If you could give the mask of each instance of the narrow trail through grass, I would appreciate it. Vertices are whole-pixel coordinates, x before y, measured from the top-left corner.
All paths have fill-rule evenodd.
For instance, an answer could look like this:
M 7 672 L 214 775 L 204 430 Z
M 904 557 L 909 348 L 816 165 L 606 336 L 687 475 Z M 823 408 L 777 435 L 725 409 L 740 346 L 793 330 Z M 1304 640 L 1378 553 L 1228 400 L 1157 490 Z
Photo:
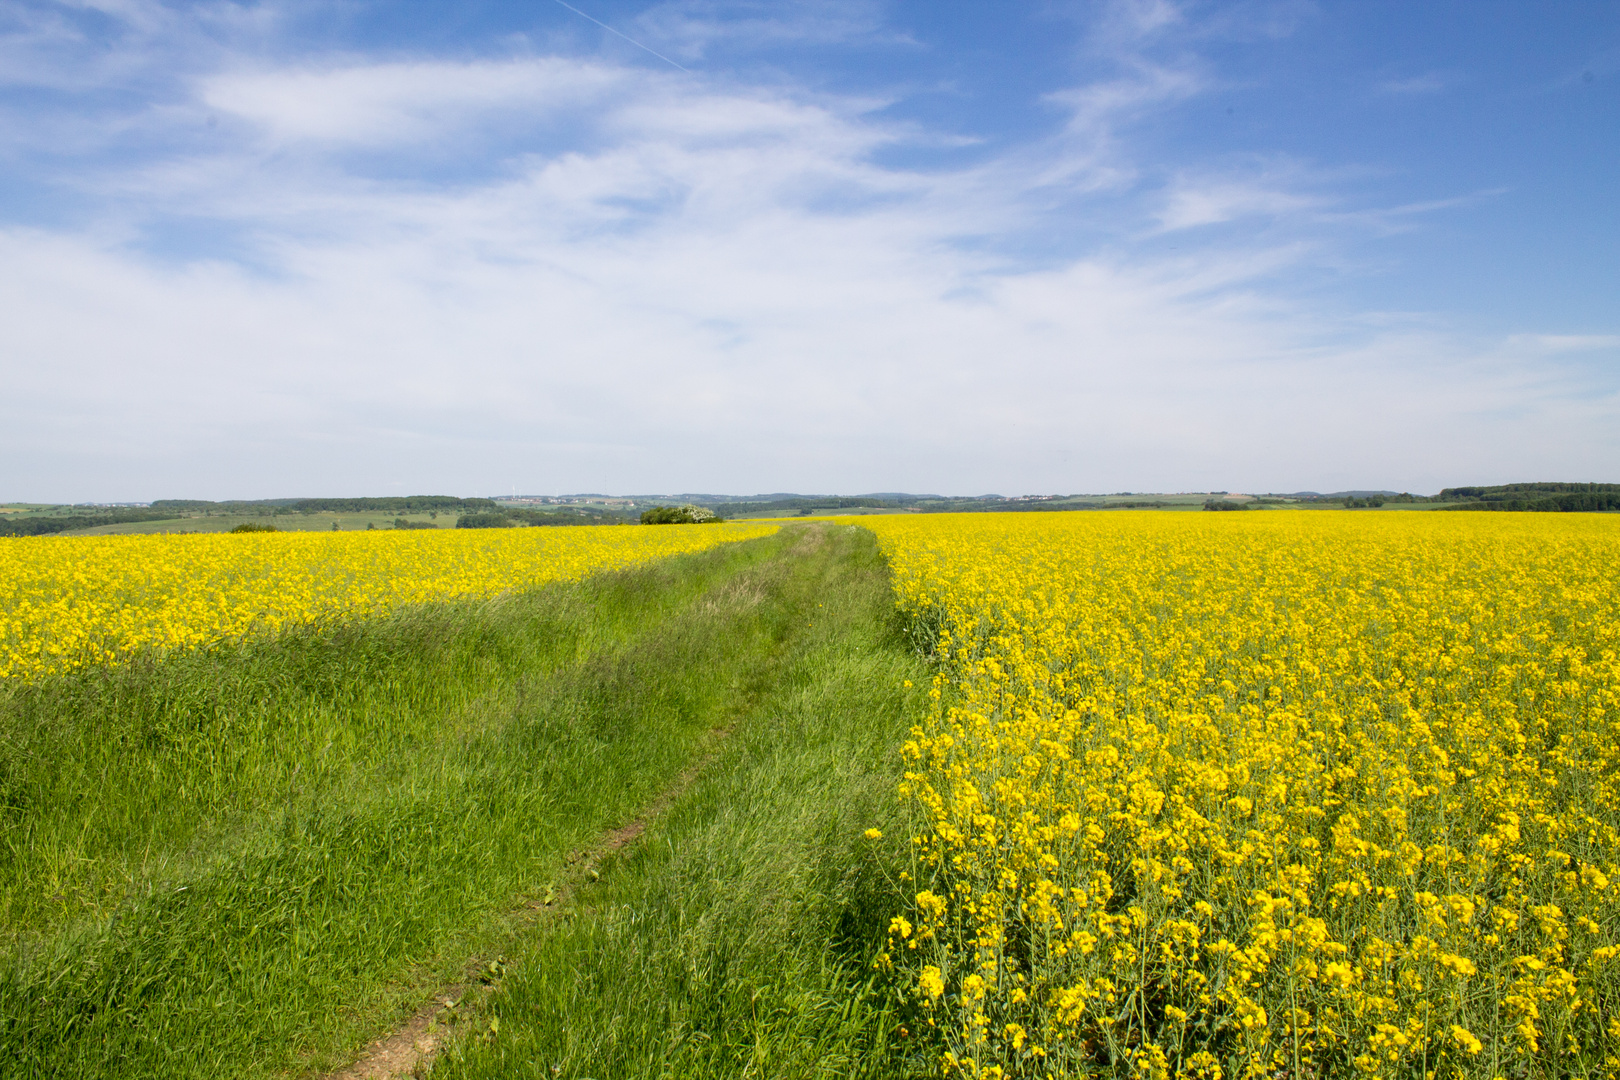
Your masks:
M 475 1036 L 459 1026 L 434 1074 L 558 1075 L 652 1075 L 672 1062 L 730 1075 L 758 1053 L 812 1055 L 803 1040 L 860 975 L 885 899 L 865 826 L 894 813 L 892 745 L 906 722 L 901 680 L 916 667 L 893 627 L 885 566 L 865 530 L 822 525 L 490 603 L 446 604 L 367 624 L 319 628 L 249 645 L 0 692 L 0 1057 L 6 1076 L 307 1076 L 343 1067 L 363 1045 L 411 1016 L 434 991 L 466 977 L 468 958 L 507 955 Z M 571 858 L 627 824 L 706 755 L 715 758 L 663 816 L 562 905 Z M 893 1058 L 875 997 L 838 1045 L 851 1060 Z M 757 993 L 794 998 L 783 1022 L 761 1025 L 741 1003 Z M 625 937 L 627 909 L 650 933 Z
M 465 1017 L 431 1075 L 437 1078 L 901 1077 L 937 1074 L 937 1053 L 872 969 L 897 902 L 894 868 L 908 865 L 906 811 L 894 798 L 899 769 L 895 748 L 921 708 L 928 674 L 895 621 L 886 565 L 865 529 L 832 527 L 811 535 L 831 550 L 801 634 L 755 709 L 666 814 L 654 820 L 639 844 L 618 851 L 545 932 L 524 937 L 494 991 Z
M 449 1037 L 455 1035 L 455 1025 L 487 1000 L 488 992 L 497 988 L 508 966 L 504 955 L 469 957 L 458 982 L 439 987 L 405 1023 L 375 1040 L 348 1066 L 328 1074 L 327 1080 L 382 1080 L 423 1075 Z M 712 751 L 695 760 L 667 789 L 642 808 L 635 819 L 602 835 L 588 850 L 571 853 L 556 882 L 549 884 L 543 894 L 529 898 L 507 916 L 506 946 L 518 946 L 520 938 L 544 929 L 547 918 L 566 912 L 580 887 L 599 878 L 603 861 L 636 841 L 653 821 L 668 810 L 715 757 Z

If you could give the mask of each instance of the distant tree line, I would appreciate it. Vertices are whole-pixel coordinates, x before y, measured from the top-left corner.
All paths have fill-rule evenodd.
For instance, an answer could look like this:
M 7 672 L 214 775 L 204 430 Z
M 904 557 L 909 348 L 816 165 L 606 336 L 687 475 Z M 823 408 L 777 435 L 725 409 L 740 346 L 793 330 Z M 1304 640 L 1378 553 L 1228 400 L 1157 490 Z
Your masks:
M 1161 500 L 1132 500 L 1112 502 L 1102 500 L 1066 499 L 1062 501 L 1050 500 L 1020 500 L 961 497 L 960 498 L 923 500 L 907 508 L 926 513 L 1023 512 L 1053 512 L 1147 508 L 1160 508 L 1171 504 Z
M 290 509 L 297 512 L 327 512 L 350 513 L 369 512 L 418 513 L 431 511 L 488 512 L 497 510 L 497 504 L 489 498 L 460 498 L 448 496 L 410 496 L 402 497 L 353 498 L 349 499 L 301 499 L 291 504 Z
M 1000 512 L 1046 512 L 1101 509 L 1158 508 L 1170 505 L 1163 500 L 1139 499 L 1117 502 L 1078 498 L 1014 500 L 996 496 L 919 496 L 893 499 L 862 497 L 799 497 L 776 500 L 732 501 L 713 505 L 716 512 L 727 518 L 768 514 L 775 516 L 806 516 L 816 511 L 861 508 L 889 509 L 928 513 Z
M 1255 501 L 1271 505 L 1286 505 L 1291 503 L 1340 504 L 1348 508 L 1378 507 L 1390 503 L 1402 504 L 1421 503 L 1433 501 L 1430 497 L 1408 493 L 1365 492 L 1361 494 L 1345 494 L 1268 497 L 1260 497 Z
M 149 504 L 152 509 L 166 512 L 166 516 L 172 517 L 180 513 L 219 511 L 235 513 L 256 513 L 260 514 L 279 511 L 285 512 L 294 500 L 229 500 L 221 502 L 201 500 L 169 499 L 156 500 Z
M 21 517 L 17 520 L 7 520 L 14 515 L 0 516 L 0 536 L 26 536 L 45 535 L 106 525 L 150 521 L 174 517 L 168 513 L 133 509 L 102 512 L 71 513 L 58 515 Z
M 1434 496 L 1369 492 L 1311 496 L 1297 499 L 1302 502 L 1340 504 L 1347 508 L 1375 508 L 1386 504 L 1441 503 L 1446 510 L 1481 510 L 1529 512 L 1587 512 L 1620 510 L 1620 484 L 1565 482 L 1536 482 L 1481 486 L 1462 486 L 1443 489 Z
M 863 508 L 891 509 L 927 513 L 1016 512 L 1048 512 L 1103 509 L 1160 508 L 1171 504 L 1161 500 L 1147 498 L 1115 501 L 1075 496 L 1057 496 L 1034 499 L 1011 499 L 999 496 L 949 496 L 925 495 L 889 498 L 867 497 L 797 497 L 769 500 L 738 500 L 713 504 L 713 509 L 724 518 L 770 514 L 774 516 L 806 516 L 817 511 Z
M 187 512 L 270 513 L 314 513 L 321 512 L 360 513 L 367 512 L 418 513 L 433 511 L 485 512 L 497 510 L 497 504 L 489 498 L 461 498 L 449 496 L 418 495 L 402 497 L 330 498 L 261 500 L 232 500 L 221 502 L 198 500 L 158 500 L 151 503 L 152 509 L 183 513 Z
M 1535 482 L 1500 485 L 1445 488 L 1434 499 L 1442 502 L 1465 501 L 1491 502 L 1496 501 L 1524 501 L 1567 494 L 1603 495 L 1620 494 L 1620 484 L 1560 482 Z
M 773 514 L 777 516 L 790 516 L 796 513 L 853 508 L 898 508 L 905 504 L 891 500 L 856 497 L 798 497 L 779 500 L 732 501 L 709 507 L 722 516 L 728 518 L 764 514 Z
M 511 508 L 498 508 L 491 511 L 463 514 L 457 522 L 457 528 L 502 528 L 532 526 L 579 526 L 617 524 L 627 522 L 627 517 L 594 508 L 574 508 L 552 511 Z
M 1607 493 L 1574 493 L 1541 498 L 1497 499 L 1454 503 L 1444 506 L 1445 510 L 1523 512 L 1587 512 L 1620 511 L 1620 491 Z
M 1435 497 L 1435 501 L 1448 503 L 1445 509 L 1517 512 L 1595 512 L 1620 510 L 1620 483 L 1534 482 L 1501 485 L 1445 488 Z

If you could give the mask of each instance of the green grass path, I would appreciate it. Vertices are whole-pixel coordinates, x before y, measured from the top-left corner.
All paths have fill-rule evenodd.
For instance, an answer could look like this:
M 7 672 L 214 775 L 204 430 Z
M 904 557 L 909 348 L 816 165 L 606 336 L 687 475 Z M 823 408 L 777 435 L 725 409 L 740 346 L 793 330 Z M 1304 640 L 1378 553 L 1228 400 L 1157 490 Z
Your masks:
M 896 800 L 897 746 L 919 706 L 905 682 L 928 685 L 921 661 L 906 649 L 894 621 L 886 571 L 864 529 L 817 530 L 834 550 L 803 627 L 755 709 L 689 791 L 593 885 L 577 894 L 558 926 L 524 940 L 501 985 L 432 1072 L 433 1078 L 882 1077 L 936 1074 L 931 1048 L 912 1045 L 889 995 L 874 983 L 871 961 L 883 942 L 897 885 L 887 875 L 903 864 L 906 824 Z M 874 825 L 886 834 L 878 843 L 863 836 Z
M 292 634 L 267 642 L 3 691 L 0 709 L 0 1075 L 29 1077 L 309 1075 L 341 1064 L 459 975 L 469 956 L 508 954 L 507 976 L 486 1007 L 499 1030 L 456 1038 L 434 1075 L 746 1075 L 770 1060 L 772 1075 L 880 1072 L 900 1059 L 881 997 L 858 992 L 888 905 L 877 856 L 860 831 L 893 816 L 894 745 L 907 723 L 902 678 L 922 679 L 893 626 L 885 567 L 868 532 L 822 525 L 496 602 L 439 605 L 380 622 Z M 695 761 L 716 756 L 666 816 L 569 901 L 569 916 L 523 930 L 508 915 L 566 877 L 568 855 L 631 819 Z

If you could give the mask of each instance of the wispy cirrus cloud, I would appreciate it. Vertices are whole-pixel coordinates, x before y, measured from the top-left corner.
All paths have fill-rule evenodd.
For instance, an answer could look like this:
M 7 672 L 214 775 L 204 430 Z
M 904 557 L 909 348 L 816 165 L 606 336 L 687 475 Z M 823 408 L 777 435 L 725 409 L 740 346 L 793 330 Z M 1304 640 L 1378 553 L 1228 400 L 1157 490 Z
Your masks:
M 760 0 L 688 0 L 654 5 L 634 19 L 635 31 L 687 60 L 700 60 L 717 47 L 745 50 L 805 46 L 895 44 L 910 43 L 910 37 L 893 29 L 884 18 L 881 6 L 871 0 L 783 0 L 777 3 Z
M 1282 186 L 1236 180 L 1197 180 L 1182 176 L 1172 183 L 1158 216 L 1159 228 L 1166 232 L 1226 223 L 1246 218 L 1283 219 L 1315 214 L 1329 205 L 1330 201 L 1321 195 L 1305 193 Z
M 1379 93 L 1391 95 L 1420 95 L 1437 93 L 1450 89 L 1459 83 L 1460 77 L 1454 73 L 1434 71 L 1413 76 L 1383 79 L 1374 86 Z
M 284 143 L 316 140 L 337 145 L 380 146 L 447 138 L 469 124 L 541 122 L 563 113 L 592 107 L 633 77 L 621 67 L 567 58 L 531 58 L 464 62 L 430 61 L 367 63 L 342 62 L 328 66 L 233 70 L 209 75 L 198 81 L 196 105 L 252 124 L 273 141 Z

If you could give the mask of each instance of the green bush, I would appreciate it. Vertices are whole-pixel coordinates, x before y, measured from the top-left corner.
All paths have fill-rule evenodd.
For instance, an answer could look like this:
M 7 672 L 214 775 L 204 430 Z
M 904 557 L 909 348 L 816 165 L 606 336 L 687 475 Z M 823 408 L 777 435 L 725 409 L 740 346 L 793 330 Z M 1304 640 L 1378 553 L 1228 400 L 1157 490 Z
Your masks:
M 232 533 L 251 533 L 274 532 L 281 531 L 275 526 L 267 524 L 249 522 L 238 525 L 229 530 Z
M 503 528 L 514 527 L 517 523 L 509 516 L 500 512 L 476 513 L 462 515 L 457 522 L 456 528 Z
M 667 506 L 651 508 L 642 513 L 640 518 L 641 524 L 696 524 L 716 522 L 722 520 L 712 511 L 704 507 L 688 504 L 680 507 Z

